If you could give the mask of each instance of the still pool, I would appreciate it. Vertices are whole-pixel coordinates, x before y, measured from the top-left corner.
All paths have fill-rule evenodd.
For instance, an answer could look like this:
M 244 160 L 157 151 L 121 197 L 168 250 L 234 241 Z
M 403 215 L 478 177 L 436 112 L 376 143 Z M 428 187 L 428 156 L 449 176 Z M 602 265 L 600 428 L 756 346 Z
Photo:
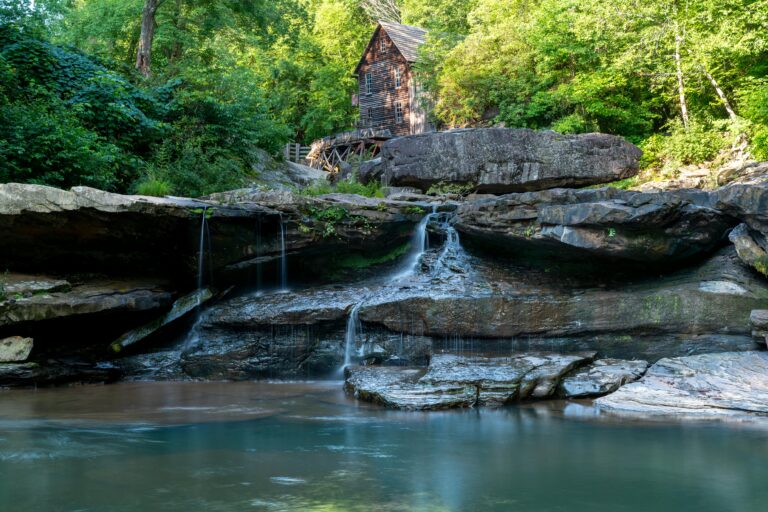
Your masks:
M 358 403 L 342 394 L 339 383 L 128 383 L 105 386 L 0 392 L 0 511 L 16 512 L 79 511 L 324 511 L 611 511 L 768 511 L 768 429 L 724 424 L 641 423 L 599 419 L 588 405 L 565 405 L 557 402 L 492 410 L 416 413 L 390 411 Z

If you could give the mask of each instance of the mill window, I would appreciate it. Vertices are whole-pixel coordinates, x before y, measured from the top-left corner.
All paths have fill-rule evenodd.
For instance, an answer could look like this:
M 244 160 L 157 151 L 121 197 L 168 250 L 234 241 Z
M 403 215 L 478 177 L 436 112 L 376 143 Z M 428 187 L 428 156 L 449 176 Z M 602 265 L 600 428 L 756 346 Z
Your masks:
M 395 69 L 394 74 L 395 88 L 400 88 L 401 86 L 401 72 L 399 68 Z
M 372 75 L 370 72 L 365 74 L 365 88 L 366 94 L 372 94 Z
M 396 102 L 395 105 L 395 113 L 396 123 L 402 123 L 403 121 L 403 107 L 401 102 Z

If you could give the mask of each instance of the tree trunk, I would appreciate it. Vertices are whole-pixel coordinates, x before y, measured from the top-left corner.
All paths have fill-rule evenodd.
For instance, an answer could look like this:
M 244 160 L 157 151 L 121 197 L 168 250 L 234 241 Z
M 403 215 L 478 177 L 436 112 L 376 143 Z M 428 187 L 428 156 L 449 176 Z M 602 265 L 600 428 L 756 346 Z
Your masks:
M 136 67 L 145 77 L 149 77 L 151 73 L 151 66 L 152 46 L 156 25 L 156 12 L 158 8 L 164 0 L 145 0 L 141 21 L 141 32 L 137 52 L 136 63 Z
M 719 98 L 723 104 L 732 122 L 737 120 L 737 116 L 731 105 L 724 92 L 714 77 L 702 66 L 702 70 L 705 75 L 709 80 L 714 88 Z
M 675 35 L 675 56 L 676 71 L 678 86 L 679 98 L 682 120 L 683 120 L 684 128 L 687 130 L 689 126 L 689 121 L 687 105 L 686 101 L 684 83 L 680 51 L 683 38 L 681 34 L 678 22 L 676 19 L 674 23 Z

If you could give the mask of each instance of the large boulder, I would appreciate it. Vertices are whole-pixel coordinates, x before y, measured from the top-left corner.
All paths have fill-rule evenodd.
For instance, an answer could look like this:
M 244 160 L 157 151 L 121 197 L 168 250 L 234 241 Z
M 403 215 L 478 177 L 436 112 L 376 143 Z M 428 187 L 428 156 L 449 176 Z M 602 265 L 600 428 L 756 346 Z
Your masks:
M 613 413 L 644 416 L 657 415 L 683 417 L 752 419 L 768 415 L 768 352 L 746 352 L 710 354 L 661 360 L 652 366 L 641 380 L 620 388 L 617 392 L 597 400 L 596 404 L 603 410 Z
M 575 190 L 561 189 L 507 195 L 468 202 L 460 206 L 457 212 L 456 228 L 466 240 L 489 246 L 512 255 L 527 251 L 542 251 L 555 255 L 560 259 L 595 256 L 617 260 L 644 262 L 659 262 L 679 260 L 703 254 L 718 246 L 735 222 L 732 218 L 722 214 L 709 206 L 710 200 L 707 193 L 692 191 L 661 193 L 642 193 L 610 188 L 589 190 Z
M 467 129 L 407 136 L 389 140 L 381 147 L 382 181 L 391 185 L 417 187 L 424 191 L 439 183 L 465 185 L 480 192 L 499 193 L 539 190 L 556 187 L 578 187 L 615 181 L 637 175 L 641 150 L 619 137 L 604 134 L 562 135 L 554 132 L 523 129 L 490 128 L 486 129 Z
M 567 398 L 578 398 L 602 396 L 614 392 L 622 386 L 635 381 L 642 377 L 648 367 L 648 362 L 640 360 L 633 360 L 601 359 L 566 376 L 560 383 L 558 389 L 558 395 Z
M 33 348 L 33 339 L 27 337 L 13 336 L 4 339 L 0 339 L 0 363 L 19 362 L 25 361 L 29 356 Z

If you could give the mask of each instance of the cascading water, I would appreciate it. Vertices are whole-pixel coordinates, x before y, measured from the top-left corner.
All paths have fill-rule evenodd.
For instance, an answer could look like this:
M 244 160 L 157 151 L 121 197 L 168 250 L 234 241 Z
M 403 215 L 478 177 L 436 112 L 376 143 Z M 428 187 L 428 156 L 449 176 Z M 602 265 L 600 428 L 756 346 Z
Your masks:
M 280 271 L 280 291 L 288 291 L 288 277 L 286 249 L 285 236 L 285 224 L 282 215 L 280 215 L 280 238 L 281 248 Z
M 411 242 L 412 247 L 409 256 L 406 261 L 401 270 L 394 275 L 391 280 L 394 282 L 399 281 L 414 274 L 418 267 L 421 259 L 428 248 L 428 225 L 433 218 L 438 215 L 437 210 L 437 205 L 433 205 L 431 213 L 424 216 L 420 221 L 417 226 Z
M 455 228 L 447 220 L 443 225 L 446 235 L 446 240 L 442 250 L 435 264 L 435 270 L 439 272 L 441 269 L 445 268 L 447 258 L 458 258 L 463 252 L 460 242 L 459 235 Z

